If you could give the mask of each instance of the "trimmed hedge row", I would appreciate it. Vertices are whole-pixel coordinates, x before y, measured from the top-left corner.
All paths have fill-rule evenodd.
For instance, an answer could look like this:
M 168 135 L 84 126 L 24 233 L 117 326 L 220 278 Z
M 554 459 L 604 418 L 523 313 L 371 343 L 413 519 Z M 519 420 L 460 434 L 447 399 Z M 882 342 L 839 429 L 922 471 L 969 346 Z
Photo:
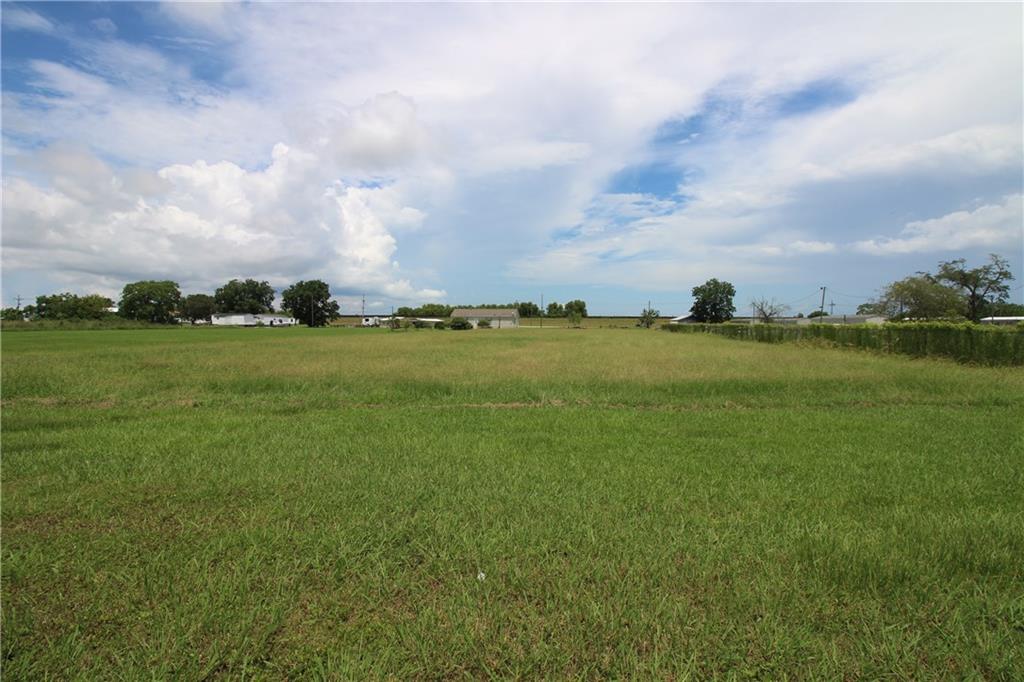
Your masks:
M 772 343 L 813 339 L 822 339 L 839 346 L 863 348 L 884 352 L 905 354 L 917 357 L 936 356 L 951 358 L 960 362 L 990 365 L 1024 365 L 1024 329 L 952 323 L 889 323 L 882 325 L 834 325 L 820 324 L 796 325 L 723 323 L 725 324 L 664 324 L 661 329 L 673 332 L 718 334 L 730 338 Z

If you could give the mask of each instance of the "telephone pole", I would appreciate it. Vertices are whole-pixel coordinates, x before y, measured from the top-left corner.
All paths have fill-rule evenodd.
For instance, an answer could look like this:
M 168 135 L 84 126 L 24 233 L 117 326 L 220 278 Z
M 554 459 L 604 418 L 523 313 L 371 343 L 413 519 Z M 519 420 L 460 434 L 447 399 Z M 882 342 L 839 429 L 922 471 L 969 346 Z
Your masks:
M 21 305 L 22 298 L 19 294 L 16 297 L 16 309 L 19 310 Z
M 822 295 L 820 310 L 821 316 L 824 316 L 825 297 L 826 295 L 827 287 L 823 286 L 821 287 Z
M 365 292 L 362 296 L 361 305 L 361 317 L 365 317 Z
M 542 292 L 541 296 L 540 327 L 543 328 L 543 322 L 545 313 L 544 302 L 544 295 Z

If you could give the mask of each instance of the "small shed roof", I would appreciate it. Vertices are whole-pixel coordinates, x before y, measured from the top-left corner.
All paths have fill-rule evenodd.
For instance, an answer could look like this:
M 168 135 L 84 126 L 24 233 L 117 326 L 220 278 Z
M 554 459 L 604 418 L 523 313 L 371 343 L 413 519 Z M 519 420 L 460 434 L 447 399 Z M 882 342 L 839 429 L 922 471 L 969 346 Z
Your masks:
M 508 319 L 514 319 L 519 317 L 517 308 L 497 308 L 493 309 L 485 308 L 457 308 L 452 311 L 451 317 L 476 318 L 488 318 L 493 319 L 497 318 Z

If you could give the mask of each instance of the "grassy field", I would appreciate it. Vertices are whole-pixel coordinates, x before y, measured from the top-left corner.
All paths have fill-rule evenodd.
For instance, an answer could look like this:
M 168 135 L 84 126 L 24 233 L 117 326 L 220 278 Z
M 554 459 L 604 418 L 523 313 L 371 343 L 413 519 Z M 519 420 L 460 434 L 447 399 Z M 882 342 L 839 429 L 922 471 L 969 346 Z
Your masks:
M 448 332 L 302 328 L 10 333 L 2 335 L 2 646 L 4 679 L 75 678 L 585 678 L 1022 679 L 1024 673 L 1024 371 L 793 345 L 739 343 L 722 338 L 625 329 Z

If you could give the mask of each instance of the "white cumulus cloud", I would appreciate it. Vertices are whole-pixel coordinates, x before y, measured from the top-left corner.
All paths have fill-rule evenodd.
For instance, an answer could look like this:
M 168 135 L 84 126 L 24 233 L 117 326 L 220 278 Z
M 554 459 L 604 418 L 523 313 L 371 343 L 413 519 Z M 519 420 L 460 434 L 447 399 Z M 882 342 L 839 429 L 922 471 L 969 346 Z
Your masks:
M 956 211 L 937 218 L 908 222 L 897 237 L 865 240 L 857 242 L 853 245 L 856 250 L 873 255 L 893 255 L 924 252 L 955 251 L 971 248 L 986 248 L 1011 247 L 1019 251 L 1024 245 L 1024 213 L 1021 193 L 1004 197 L 1000 203 L 984 205 L 973 210 Z

